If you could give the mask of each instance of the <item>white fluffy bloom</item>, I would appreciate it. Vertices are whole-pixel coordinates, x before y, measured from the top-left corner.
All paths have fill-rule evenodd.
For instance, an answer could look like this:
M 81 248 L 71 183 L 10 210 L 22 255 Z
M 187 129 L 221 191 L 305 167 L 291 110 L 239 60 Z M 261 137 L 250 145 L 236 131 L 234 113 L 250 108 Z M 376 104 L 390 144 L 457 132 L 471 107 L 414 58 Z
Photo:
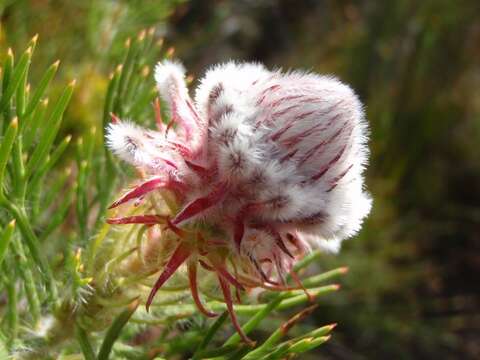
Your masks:
M 325 247 L 338 250 L 340 241 L 353 235 L 359 230 L 363 219 L 370 211 L 371 199 L 363 190 L 363 170 L 367 160 L 367 128 L 361 103 L 351 88 L 332 77 L 297 71 L 286 73 L 267 70 L 263 65 L 231 62 L 213 67 L 200 82 L 196 92 L 195 104 L 190 100 L 184 79 L 185 68 L 177 62 L 166 61 L 157 65 L 155 75 L 160 94 L 168 103 L 172 118 L 181 128 L 176 135 L 144 130 L 128 122 L 111 124 L 108 130 L 107 140 L 111 149 L 123 159 L 160 176 L 169 166 L 175 168 L 181 181 L 192 187 L 189 200 L 208 196 L 221 183 L 223 196 L 207 207 L 214 206 L 214 212 L 241 221 L 243 225 L 263 223 L 276 227 L 282 236 L 291 236 L 313 247 Z M 216 174 L 215 179 L 202 184 L 203 177 L 182 162 L 182 158 L 197 164 L 208 172 Z M 178 223 L 203 214 L 187 212 Z M 240 229 L 240 223 L 228 227 Z M 333 246 L 324 246 L 331 241 Z
M 367 138 L 368 131 L 361 103 L 351 88 L 333 77 L 298 71 L 288 72 L 270 71 L 260 64 L 238 63 L 231 62 L 215 66 L 200 80 L 194 103 L 190 98 L 184 79 L 185 69 L 177 62 L 166 61 L 157 65 L 155 75 L 160 94 L 168 105 L 172 126 L 167 126 L 160 121 L 158 131 L 145 130 L 129 123 L 120 122 L 109 125 L 107 138 L 109 147 L 123 159 L 142 169 L 151 178 L 118 200 L 114 207 L 159 188 L 170 190 L 176 198 L 180 209 L 168 223 L 171 228 L 202 232 L 206 224 L 215 230 L 208 234 L 222 234 L 221 242 L 232 259 L 243 259 L 241 269 L 249 274 L 258 272 L 262 283 L 276 283 L 270 277 L 272 271 L 281 278 L 309 248 L 323 248 L 329 251 L 338 251 L 343 240 L 357 233 L 371 206 L 371 199 L 364 190 L 363 171 L 368 159 Z M 196 240 L 182 238 L 183 242 L 171 258 L 170 269 L 180 264 L 193 253 Z M 216 260 L 207 254 L 217 252 L 216 245 L 207 250 L 203 248 L 195 253 L 218 272 L 222 290 L 226 292 L 223 281 L 231 281 L 234 286 L 239 285 L 217 268 Z M 162 221 L 158 216 L 147 215 L 116 219 L 116 223 L 139 222 L 149 225 Z M 150 299 L 167 278 L 168 274 L 160 277 Z M 244 262 L 250 263 L 252 268 L 245 270 Z

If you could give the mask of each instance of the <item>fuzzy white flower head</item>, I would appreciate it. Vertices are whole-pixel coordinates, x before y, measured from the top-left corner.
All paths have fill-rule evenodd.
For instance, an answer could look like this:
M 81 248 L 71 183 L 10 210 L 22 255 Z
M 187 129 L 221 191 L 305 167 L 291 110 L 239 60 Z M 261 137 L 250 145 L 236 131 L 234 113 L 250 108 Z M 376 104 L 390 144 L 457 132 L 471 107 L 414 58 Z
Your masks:
M 231 304 L 229 284 L 239 288 L 270 284 L 275 286 L 309 248 L 320 248 L 338 252 L 342 241 L 358 232 L 371 207 L 371 199 L 364 190 L 363 171 L 368 159 L 367 128 L 361 103 L 351 88 L 332 77 L 297 71 L 286 73 L 267 70 L 263 65 L 231 62 L 213 67 L 200 82 L 196 92 L 195 104 L 190 98 L 184 79 L 185 68 L 176 62 L 166 61 L 157 65 L 155 75 L 160 94 L 168 105 L 171 121 L 168 127 L 158 120 L 158 131 L 145 130 L 128 123 L 119 122 L 109 125 L 107 138 L 109 147 L 123 159 L 138 167 L 152 177 L 113 203 L 113 208 L 157 189 L 169 190 L 177 201 L 179 210 L 168 219 L 158 215 L 136 216 L 110 220 L 115 223 L 163 224 L 179 236 L 179 244 L 152 292 L 147 305 L 151 302 L 156 291 L 185 260 L 194 257 L 206 268 L 216 272 L 227 303 Z M 236 278 L 229 274 L 226 257 L 238 265 Z M 202 312 L 211 314 L 199 304 L 194 278 L 191 285 L 193 295 Z

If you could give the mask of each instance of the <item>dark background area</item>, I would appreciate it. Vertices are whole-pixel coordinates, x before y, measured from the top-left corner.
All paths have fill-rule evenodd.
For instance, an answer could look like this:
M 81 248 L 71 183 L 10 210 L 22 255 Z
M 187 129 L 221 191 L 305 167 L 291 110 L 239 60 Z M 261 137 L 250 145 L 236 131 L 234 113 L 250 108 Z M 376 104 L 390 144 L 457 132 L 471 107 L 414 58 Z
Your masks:
M 325 255 L 322 268 L 326 269 L 339 265 L 349 265 L 350 271 L 342 282 L 343 290 L 322 303 L 311 323 L 339 322 L 332 341 L 304 359 L 417 359 L 480 358 L 480 151 L 480 2 L 473 0 L 322 1 L 266 0 L 220 1 L 206 0 L 181 2 L 171 11 L 160 1 L 12 1 L 3 11 L 1 45 L 22 48 L 33 34 L 39 33 L 43 45 L 37 50 L 39 67 L 61 57 L 63 64 L 62 77 L 76 76 L 80 83 L 68 114 L 68 132 L 81 132 L 89 123 L 99 123 L 108 72 L 118 53 L 115 46 L 129 34 L 153 24 L 194 76 L 199 77 L 209 65 L 232 59 L 264 62 L 268 67 L 298 68 L 336 75 L 355 89 L 364 103 L 371 130 L 371 159 L 367 174 L 367 185 L 374 199 L 373 211 L 359 236 L 346 242 L 339 256 Z

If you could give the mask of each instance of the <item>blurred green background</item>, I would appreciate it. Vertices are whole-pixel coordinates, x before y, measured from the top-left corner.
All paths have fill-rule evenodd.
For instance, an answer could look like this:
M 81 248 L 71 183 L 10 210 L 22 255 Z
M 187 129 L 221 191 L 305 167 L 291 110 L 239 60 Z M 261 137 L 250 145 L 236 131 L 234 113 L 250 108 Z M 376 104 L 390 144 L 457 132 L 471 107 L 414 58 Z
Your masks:
M 40 34 L 32 71 L 39 74 L 53 61 L 61 59 L 59 87 L 68 79 L 77 78 L 78 86 L 66 117 L 65 133 L 80 134 L 93 124 L 101 125 L 103 100 L 109 74 L 118 61 L 125 38 L 154 25 L 157 36 L 175 48 L 175 53 L 194 77 L 199 77 L 209 65 L 231 59 L 260 61 L 271 67 L 311 69 L 316 72 L 334 74 L 353 87 L 364 102 L 371 129 L 371 159 L 367 177 L 368 188 L 374 197 L 374 209 L 360 235 L 346 242 L 339 256 L 325 255 L 322 267 L 327 269 L 341 264 L 351 267 L 341 292 L 322 302 L 311 323 L 339 322 L 333 338 L 315 354 L 305 355 L 305 359 L 417 359 L 480 358 L 480 130 L 480 2 L 475 0 L 417 0 L 375 1 L 328 0 L 154 1 L 92 1 L 0 0 L 1 18 L 0 44 L 2 56 L 8 46 L 19 52 L 34 34 Z

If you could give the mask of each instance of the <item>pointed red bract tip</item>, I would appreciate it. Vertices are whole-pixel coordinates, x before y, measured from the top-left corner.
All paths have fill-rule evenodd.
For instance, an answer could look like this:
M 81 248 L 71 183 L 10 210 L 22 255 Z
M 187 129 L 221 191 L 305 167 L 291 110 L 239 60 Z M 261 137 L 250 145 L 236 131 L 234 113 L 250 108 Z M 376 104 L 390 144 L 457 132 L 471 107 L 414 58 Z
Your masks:
M 244 235 L 245 229 L 244 221 L 243 217 L 237 216 L 234 223 L 234 235 L 233 235 L 236 248 L 239 254 L 241 251 L 241 243 Z
M 188 267 L 188 272 L 189 282 L 191 293 L 198 310 L 208 317 L 214 317 L 218 316 L 218 314 L 211 312 L 204 307 L 200 299 L 198 290 L 197 277 L 197 265 L 193 262 L 189 262 Z
M 314 302 L 315 300 L 315 296 L 309 293 L 307 289 L 306 289 L 298 276 L 295 271 L 291 270 L 290 275 L 292 278 L 303 291 L 304 291 L 310 302 Z
M 166 219 L 164 216 L 158 215 L 138 215 L 136 216 L 131 216 L 116 218 L 110 218 L 105 221 L 109 224 L 142 224 L 152 226 L 161 223 L 165 223 Z
M 220 276 L 222 277 L 232 285 L 242 291 L 246 290 L 245 289 L 241 283 L 234 277 L 233 277 L 223 265 L 219 264 L 214 264 L 215 269 Z
M 213 191 L 206 196 L 195 200 L 191 202 L 182 209 L 172 221 L 173 224 L 176 225 L 193 217 L 221 201 L 226 194 L 227 190 L 226 184 L 220 183 L 215 187 Z
M 167 222 L 167 228 L 173 232 L 179 237 L 181 238 L 185 238 L 186 236 L 186 232 L 178 227 L 172 223 L 172 221 L 168 218 L 166 222 Z
M 317 307 L 318 309 L 318 304 L 315 304 L 308 307 L 295 315 L 286 322 L 285 323 L 281 325 L 280 329 L 284 335 L 294 326 L 299 323 L 311 314 Z
M 241 208 L 237 214 L 234 220 L 234 232 L 233 236 L 237 251 L 240 253 L 241 249 L 241 243 L 244 235 L 245 229 L 245 222 L 247 215 L 251 215 L 252 213 L 257 211 L 263 208 L 264 203 L 248 203 Z
M 184 161 L 187 166 L 198 174 L 202 176 L 204 176 L 208 175 L 208 169 L 194 162 L 184 159 Z
M 140 197 L 156 189 L 164 187 L 168 187 L 168 182 L 163 178 L 157 177 L 152 179 L 148 180 L 129 191 L 119 199 L 110 205 L 108 209 L 112 209 L 124 203 L 129 201 Z
M 202 259 L 198 260 L 199 264 L 206 270 L 210 271 L 215 272 L 215 269 L 202 260 L 200 260 Z
M 292 259 L 294 259 L 294 256 L 289 250 L 286 246 L 279 232 L 272 226 L 267 226 L 267 230 L 274 238 L 276 244 L 279 249 Z
M 347 267 L 341 267 L 340 270 L 341 273 L 344 274 L 349 272 L 349 268 Z
M 158 291 L 163 285 L 175 272 L 183 263 L 187 260 L 191 253 L 190 249 L 186 246 L 184 244 L 180 244 L 176 249 L 166 265 L 163 271 L 156 282 L 149 295 L 146 304 L 146 311 L 148 312 L 151 304 L 155 296 Z
M 111 118 L 111 122 L 114 124 L 116 124 L 120 123 L 121 120 L 112 112 L 110 114 Z
M 247 337 L 247 336 L 242 329 L 239 323 L 236 315 L 233 308 L 233 303 L 229 286 L 225 279 L 221 275 L 217 275 L 222 292 L 224 296 L 224 300 L 227 306 L 228 311 L 233 324 L 237 332 L 242 340 L 248 345 L 253 347 L 256 343 Z

